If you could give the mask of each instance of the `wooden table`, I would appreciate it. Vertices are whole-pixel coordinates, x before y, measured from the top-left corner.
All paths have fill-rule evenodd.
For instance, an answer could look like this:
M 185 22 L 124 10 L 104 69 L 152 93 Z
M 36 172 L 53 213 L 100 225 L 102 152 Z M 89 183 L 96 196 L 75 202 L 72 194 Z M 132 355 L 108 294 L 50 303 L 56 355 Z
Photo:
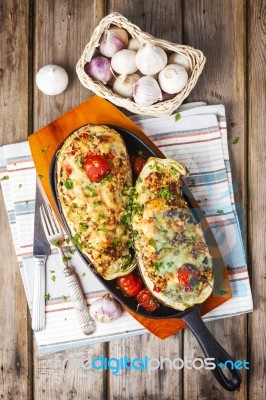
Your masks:
M 39 358 L 30 325 L 30 318 L 15 255 L 2 198 L 0 213 L 1 222 L 0 339 L 1 346 L 0 361 L 0 399 L 93 400 L 109 399 L 160 400 L 187 399 L 216 399 L 260 400 L 266 397 L 265 374 L 265 263 L 266 259 L 265 238 L 266 187 L 265 182 L 266 158 L 265 113 L 265 2 L 261 0 L 145 0 L 41 0 L 8 0 L 0 2 L 1 49 L 0 58 L 1 133 L 0 145 L 26 140 L 28 135 L 86 99 L 93 94 L 81 85 L 75 73 L 75 65 L 94 28 L 103 16 L 113 11 L 119 11 L 144 30 L 156 36 L 173 42 L 187 44 L 202 50 L 208 59 L 203 74 L 188 100 L 202 100 L 215 104 L 223 103 L 226 107 L 229 130 L 229 147 L 234 179 L 237 184 L 236 200 L 243 208 L 243 233 L 248 249 L 248 261 L 254 301 L 255 311 L 251 314 L 208 323 L 209 329 L 234 358 L 247 359 L 252 366 L 248 373 L 242 371 L 243 381 L 240 391 L 233 393 L 225 392 L 213 378 L 211 373 L 185 369 L 180 371 L 170 370 L 166 366 L 162 371 L 125 372 L 113 376 L 111 371 L 105 372 L 78 370 L 68 367 L 54 368 L 52 361 L 54 356 Z M 126 354 L 130 359 L 139 356 L 181 358 L 185 355 L 190 359 L 204 355 L 190 332 L 186 330 L 163 342 L 149 334 L 129 339 L 94 345 L 87 349 L 60 353 L 60 359 L 93 356 L 121 357 Z M 36 89 L 35 76 L 38 69 L 49 62 L 61 65 L 69 72 L 70 83 L 66 92 L 55 97 L 47 97 Z M 235 138 L 239 138 L 238 144 L 233 144 Z

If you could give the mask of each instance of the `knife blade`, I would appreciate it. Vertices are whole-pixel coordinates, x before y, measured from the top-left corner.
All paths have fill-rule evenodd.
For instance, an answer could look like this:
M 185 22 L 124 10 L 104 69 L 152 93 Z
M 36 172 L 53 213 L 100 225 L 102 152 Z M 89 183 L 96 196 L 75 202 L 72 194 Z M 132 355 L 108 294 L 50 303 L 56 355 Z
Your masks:
M 32 329 L 35 331 L 39 331 L 45 328 L 45 278 L 46 274 L 45 272 L 45 268 L 47 257 L 51 252 L 49 243 L 46 237 L 42 224 L 40 212 L 40 207 L 44 202 L 43 196 L 41 191 L 40 184 L 37 177 L 36 184 L 36 194 L 35 207 L 34 228 L 33 249 L 34 269 L 34 285 L 32 305 Z

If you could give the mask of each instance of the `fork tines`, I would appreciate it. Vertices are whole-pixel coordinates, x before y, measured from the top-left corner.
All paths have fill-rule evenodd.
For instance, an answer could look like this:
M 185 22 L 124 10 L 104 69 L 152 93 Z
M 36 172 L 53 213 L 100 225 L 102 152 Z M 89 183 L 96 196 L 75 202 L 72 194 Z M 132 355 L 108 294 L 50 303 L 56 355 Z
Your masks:
M 51 204 L 45 204 L 40 207 L 40 209 L 41 217 L 44 229 L 47 236 L 51 236 L 57 234 L 63 234 L 60 226 L 55 216 L 51 206 L 49 205 Z

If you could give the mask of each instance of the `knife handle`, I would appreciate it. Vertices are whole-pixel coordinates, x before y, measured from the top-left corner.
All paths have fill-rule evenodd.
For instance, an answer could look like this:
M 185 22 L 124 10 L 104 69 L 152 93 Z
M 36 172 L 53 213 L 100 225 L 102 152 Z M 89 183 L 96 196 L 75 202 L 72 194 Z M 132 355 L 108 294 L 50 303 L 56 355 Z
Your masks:
M 82 330 L 85 335 L 91 335 L 95 330 L 96 326 L 95 322 L 91 317 L 89 313 L 89 309 L 84 298 L 78 279 L 73 269 L 69 267 L 65 267 L 64 271 L 66 280 L 70 291 L 70 297 L 72 302 L 79 322 Z
M 34 256 L 34 289 L 33 293 L 32 316 L 32 329 L 35 331 L 40 331 L 44 329 L 45 325 L 45 270 L 46 256 Z

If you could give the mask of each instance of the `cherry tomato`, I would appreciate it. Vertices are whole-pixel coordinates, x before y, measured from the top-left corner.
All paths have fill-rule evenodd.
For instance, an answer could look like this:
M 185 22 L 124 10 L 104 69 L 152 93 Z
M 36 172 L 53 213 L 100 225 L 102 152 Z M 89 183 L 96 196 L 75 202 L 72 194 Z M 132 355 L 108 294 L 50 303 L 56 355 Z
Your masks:
M 140 155 L 132 155 L 130 158 L 132 166 L 133 174 L 136 177 L 138 177 L 146 162 L 147 161 L 146 158 Z
M 151 293 L 148 289 L 142 289 L 137 296 L 137 300 L 140 306 L 141 306 L 145 309 L 150 312 L 155 311 L 158 307 L 159 309 L 160 304 L 158 301 Z
M 186 287 L 188 287 L 190 288 L 198 283 L 199 277 L 199 271 L 196 266 L 192 265 L 194 264 L 185 263 L 182 267 L 178 268 L 177 276 L 179 281 L 182 284 Z
M 110 173 L 111 169 L 110 165 L 107 160 L 103 156 L 99 155 L 92 155 L 88 157 L 84 157 L 84 164 L 83 166 L 86 174 L 91 181 L 95 182 L 99 182 L 106 176 Z
M 137 296 L 143 287 L 143 283 L 142 280 L 139 275 L 133 274 L 135 273 L 131 273 L 126 276 L 121 277 L 117 278 L 117 284 L 118 286 L 126 296 L 131 297 Z

